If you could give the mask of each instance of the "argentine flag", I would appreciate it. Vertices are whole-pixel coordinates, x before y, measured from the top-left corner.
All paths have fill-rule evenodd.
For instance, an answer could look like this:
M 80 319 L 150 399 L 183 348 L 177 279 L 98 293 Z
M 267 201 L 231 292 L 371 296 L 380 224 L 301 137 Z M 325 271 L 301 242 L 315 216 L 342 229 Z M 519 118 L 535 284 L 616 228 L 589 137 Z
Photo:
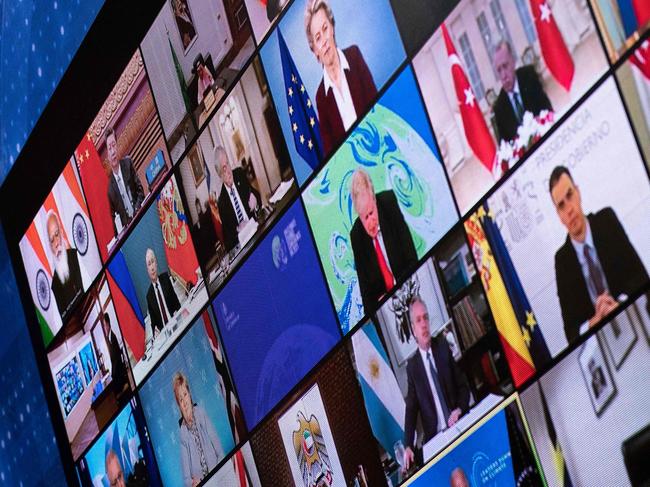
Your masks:
M 358 377 L 361 387 L 367 412 L 373 433 L 376 438 L 390 456 L 394 457 L 394 445 L 396 441 L 403 440 L 404 432 L 405 402 L 394 374 L 389 364 L 388 358 L 373 323 L 368 323 L 357 333 L 353 335 L 352 340 Z

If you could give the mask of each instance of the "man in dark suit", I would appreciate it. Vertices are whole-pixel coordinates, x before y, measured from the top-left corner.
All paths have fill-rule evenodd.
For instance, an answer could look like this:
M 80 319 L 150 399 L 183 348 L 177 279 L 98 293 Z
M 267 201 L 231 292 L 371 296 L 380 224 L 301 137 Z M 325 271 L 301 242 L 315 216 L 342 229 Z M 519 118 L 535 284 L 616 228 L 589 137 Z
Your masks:
M 581 203 L 581 194 L 568 169 L 563 166 L 557 166 L 552 171 L 549 181 L 549 190 L 559 218 L 568 231 L 567 239 L 555 255 L 555 270 L 558 296 L 567 340 L 571 343 L 616 308 L 618 304 L 647 284 L 649 278 L 646 269 L 612 208 L 607 207 L 594 214 L 584 215 Z M 650 298 L 647 310 L 650 314 Z
M 157 260 L 154 251 L 150 248 L 148 248 L 145 255 L 147 270 L 151 282 L 146 295 L 149 317 L 150 315 L 152 333 L 156 336 L 164 328 L 174 315 L 180 308 L 180 304 L 169 275 L 166 271 L 158 275 Z
M 404 468 L 408 469 L 414 459 L 415 431 L 418 414 L 424 431 L 423 442 L 427 442 L 439 432 L 452 426 L 469 410 L 469 389 L 465 377 L 453 358 L 443 334 L 436 339 L 431 339 L 428 310 L 420 297 L 416 296 L 409 302 L 409 316 L 412 329 L 418 348 L 414 355 L 408 360 L 406 369 L 408 386 L 404 424 L 405 432 L 405 442 Z
M 218 174 L 223 183 L 217 202 L 218 208 L 222 223 L 225 246 L 227 251 L 234 249 L 239 241 L 238 235 L 240 230 L 246 225 L 249 220 L 255 218 L 255 212 L 261 205 L 260 195 L 249 183 L 243 168 L 239 167 L 232 170 L 224 147 L 216 146 L 214 153 L 216 168 Z
M 58 214 L 52 210 L 47 213 L 46 221 L 47 233 L 51 251 L 54 258 L 54 269 L 51 286 L 60 315 L 64 320 L 73 306 L 75 301 L 83 292 L 83 281 L 80 263 L 77 250 L 68 246 L 62 232 L 61 223 Z
M 326 155 L 341 142 L 345 134 L 359 116 L 367 110 L 376 97 L 377 90 L 371 73 L 358 46 L 352 45 L 341 51 L 337 46 L 335 35 L 335 20 L 327 0 L 309 0 L 306 10 L 306 34 L 310 48 L 323 68 L 323 78 L 316 92 L 316 102 L 324 154 Z
M 352 176 L 351 187 L 351 196 L 355 210 L 359 216 L 354 223 L 350 235 L 351 242 L 363 305 L 366 312 L 370 312 L 381 297 L 392 289 L 397 281 L 405 276 L 405 272 L 414 267 L 418 259 L 409 229 L 400 210 L 395 194 L 389 190 L 375 195 L 374 188 L 367 172 L 358 168 Z
M 515 70 L 516 61 L 512 48 L 507 41 L 500 41 L 494 51 L 493 58 L 496 72 L 503 86 L 493 106 L 493 110 L 497 127 L 499 141 L 503 140 L 510 141 L 516 138 L 518 128 L 521 124 L 525 112 L 530 112 L 537 117 L 542 110 L 552 111 L 552 105 L 543 88 L 534 66 L 530 65 L 524 66 Z
M 111 174 L 109 182 L 108 195 L 110 209 L 115 234 L 119 233 L 115 224 L 115 214 L 119 215 L 120 220 L 122 227 L 126 227 L 140 207 L 144 199 L 144 191 L 133 165 L 131 158 L 127 156 L 121 159 L 118 156 L 116 136 L 113 128 L 109 128 L 106 137 L 106 142 L 108 157 L 111 168 Z
M 119 395 L 127 384 L 126 369 L 123 359 L 121 347 L 117 337 L 111 328 L 109 313 L 104 313 L 104 319 L 102 323 L 102 327 L 106 341 L 109 353 L 109 357 L 111 365 L 111 376 L 115 392 Z

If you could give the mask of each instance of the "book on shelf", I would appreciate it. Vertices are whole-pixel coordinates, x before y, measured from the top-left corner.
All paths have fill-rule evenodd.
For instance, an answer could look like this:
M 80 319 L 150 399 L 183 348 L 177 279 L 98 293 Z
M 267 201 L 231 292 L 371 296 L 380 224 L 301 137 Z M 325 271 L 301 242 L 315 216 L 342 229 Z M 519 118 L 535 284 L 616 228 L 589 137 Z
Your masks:
M 486 334 L 486 330 L 485 325 L 472 304 L 470 296 L 464 296 L 452 309 L 456 325 L 457 332 L 460 336 L 461 345 L 464 352 Z

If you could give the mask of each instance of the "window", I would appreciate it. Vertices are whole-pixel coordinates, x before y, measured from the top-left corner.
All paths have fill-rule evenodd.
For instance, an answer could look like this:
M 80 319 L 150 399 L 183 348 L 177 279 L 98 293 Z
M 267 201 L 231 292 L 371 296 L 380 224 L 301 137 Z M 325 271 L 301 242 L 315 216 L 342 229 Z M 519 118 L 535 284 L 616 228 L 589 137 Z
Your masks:
M 521 21 L 529 44 L 532 45 L 536 42 L 537 37 L 533 21 L 528 8 L 528 0 L 515 0 L 516 5 L 519 16 Z
M 459 37 L 459 41 L 463 58 L 469 75 L 469 80 L 477 100 L 483 99 L 485 92 L 476 61 L 468 38 L 466 33 L 464 33 Z
M 501 39 L 508 41 L 509 44 L 514 47 L 503 13 L 502 8 L 501 10 L 500 0 L 490 0 L 490 8 L 496 27 Z
M 496 77 L 496 71 L 494 70 L 493 55 L 493 50 L 495 42 L 493 38 L 492 33 L 484 12 L 482 12 L 478 15 L 477 20 L 478 27 L 485 46 L 485 48 L 490 58 L 493 71 Z

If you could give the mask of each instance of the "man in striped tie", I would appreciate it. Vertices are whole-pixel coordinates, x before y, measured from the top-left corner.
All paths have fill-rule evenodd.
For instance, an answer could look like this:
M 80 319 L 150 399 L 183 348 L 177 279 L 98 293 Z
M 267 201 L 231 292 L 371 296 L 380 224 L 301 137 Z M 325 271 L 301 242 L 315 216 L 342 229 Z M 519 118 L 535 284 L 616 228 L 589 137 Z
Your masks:
M 392 290 L 396 283 L 406 276 L 409 270 L 413 271 L 418 259 L 409 229 L 401 212 L 396 196 L 391 189 L 375 194 L 374 187 L 369 175 L 364 169 L 357 169 L 352 176 L 350 191 L 353 205 L 358 215 L 350 233 L 350 237 L 363 305 L 366 312 L 371 312 L 380 298 Z
M 260 195 L 250 184 L 242 167 L 232 169 L 225 149 L 218 145 L 214 151 L 214 159 L 217 172 L 223 183 L 221 191 L 217 201 L 217 205 L 222 222 L 225 247 L 228 252 L 232 251 L 236 246 L 239 240 L 238 235 L 250 219 L 255 218 L 255 212 L 261 205 Z

